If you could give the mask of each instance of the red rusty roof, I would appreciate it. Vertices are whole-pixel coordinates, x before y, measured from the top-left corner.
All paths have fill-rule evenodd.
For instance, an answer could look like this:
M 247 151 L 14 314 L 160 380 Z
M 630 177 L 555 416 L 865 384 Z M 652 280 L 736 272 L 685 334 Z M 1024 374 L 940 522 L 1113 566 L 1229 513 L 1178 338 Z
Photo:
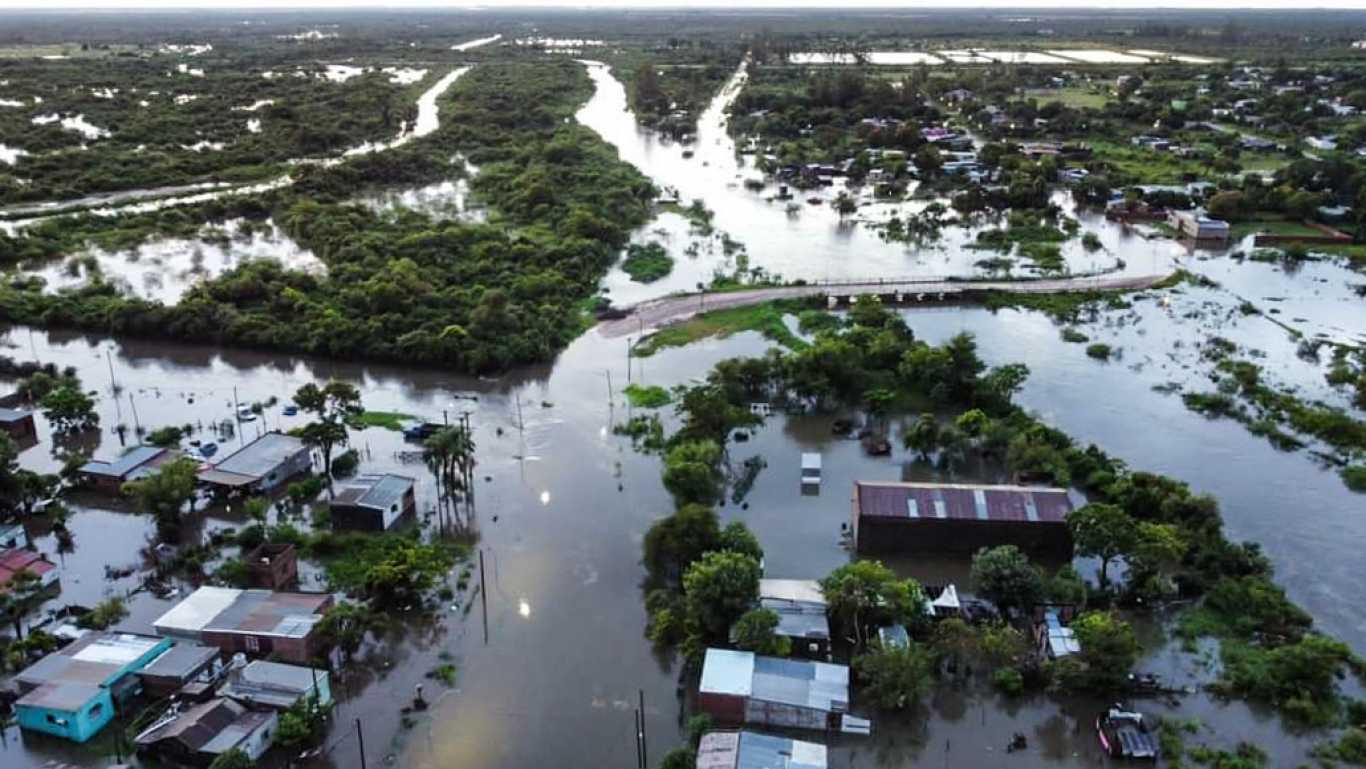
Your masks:
M 46 560 L 40 553 L 17 548 L 0 551 L 0 587 L 6 584 L 18 573 L 25 570 L 29 571 L 39 578 L 56 568 L 54 564 Z
M 1008 522 L 1062 523 L 1073 508 L 1066 490 L 1057 488 L 991 485 L 945 484 L 862 481 L 855 483 L 854 501 L 856 513 L 861 516 L 894 517 L 913 519 L 945 519 Z

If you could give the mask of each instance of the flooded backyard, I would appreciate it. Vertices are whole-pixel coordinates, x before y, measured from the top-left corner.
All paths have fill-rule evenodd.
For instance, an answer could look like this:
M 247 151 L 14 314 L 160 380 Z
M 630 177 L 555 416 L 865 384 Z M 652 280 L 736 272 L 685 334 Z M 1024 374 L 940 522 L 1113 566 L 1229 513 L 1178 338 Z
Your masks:
M 751 332 L 628 359 L 628 341 L 586 332 L 549 364 L 483 380 L 431 370 L 16 328 L 2 336 L 0 355 L 75 368 L 87 389 L 97 391 L 101 426 L 90 447 L 99 459 L 121 451 L 118 425 L 206 425 L 234 415 L 234 403 L 284 401 L 304 383 L 338 379 L 356 384 L 366 408 L 441 422 L 469 413 L 477 449 L 474 523 L 487 568 L 488 642 L 479 606 L 449 605 L 433 620 L 396 622 L 335 685 L 340 704 L 321 757 L 306 765 L 359 767 L 355 722 L 363 722 L 368 765 L 476 769 L 540 769 L 547 766 L 629 766 L 635 758 L 634 709 L 643 695 L 651 764 L 686 737 L 679 661 L 654 651 L 644 635 L 642 540 L 651 522 L 675 509 L 660 481 L 660 461 L 611 431 L 633 413 L 620 389 L 629 382 L 669 386 L 695 381 L 722 358 L 763 353 L 770 343 Z M 1348 285 L 1360 277 L 1326 261 L 1291 269 L 1151 239 L 1070 207 L 1105 248 L 1093 255 L 1070 242 L 1064 252 L 1070 270 L 1146 275 L 1183 267 L 1220 285 L 1157 290 L 1078 328 L 1119 351 L 1108 363 L 1090 358 L 1044 314 L 950 305 L 903 311 L 917 337 L 934 343 L 970 331 L 989 365 L 1024 362 L 1032 372 L 1017 400 L 1084 444 L 1092 441 L 1134 468 L 1166 473 L 1221 501 L 1228 539 L 1259 541 L 1277 567 L 1278 580 L 1324 629 L 1366 653 L 1358 563 L 1366 541 L 1363 501 L 1306 453 L 1280 452 L 1233 421 L 1211 421 L 1189 411 L 1171 388 L 1210 389 L 1200 347 L 1212 333 L 1264 354 L 1268 376 L 1323 399 L 1343 399 L 1323 382 L 1323 369 L 1296 358 L 1297 343 L 1272 317 L 1311 335 L 1359 344 L 1366 339 L 1366 311 Z M 715 232 L 703 235 L 678 211 L 664 211 L 633 240 L 662 243 L 676 260 L 673 274 L 654 284 L 633 283 L 618 267 L 602 283 L 620 305 L 687 290 L 746 264 L 789 279 L 973 275 L 984 253 L 962 248 L 973 233 L 950 228 L 942 242 L 921 249 L 885 241 L 867 224 L 842 221 L 827 204 L 789 212 L 770 186 L 746 190 L 743 180 L 758 177 L 725 133 L 725 110 L 745 81 L 740 70 L 701 118 L 694 146 L 668 142 L 636 125 L 620 83 L 602 66 L 589 66 L 598 91 L 578 116 L 654 180 L 713 211 Z M 828 418 L 773 416 L 730 459 L 761 455 L 768 463 L 743 503 L 721 507 L 722 520 L 744 520 L 766 551 L 766 577 L 819 578 L 851 557 L 840 540 L 854 480 L 940 477 L 901 450 L 889 458 L 868 457 L 857 442 L 833 435 Z M 938 688 L 926 711 L 875 720 L 872 738 L 839 737 L 832 743 L 832 767 L 1105 766 L 1090 724 L 1101 702 L 1040 696 L 1006 701 L 989 690 L 949 682 Z M 162 240 L 132 254 L 91 254 L 41 268 L 53 288 L 89 279 L 87 257 L 139 296 L 174 302 L 195 279 L 252 258 L 272 257 L 299 269 L 317 268 L 316 259 L 278 233 L 264 230 L 217 245 Z M 136 588 L 139 577 L 106 578 L 105 567 L 127 565 L 155 534 L 151 519 L 93 498 L 79 498 L 70 523 L 75 551 L 60 555 L 52 534 L 34 528 L 35 544 L 60 564 L 63 603 L 89 604 Z M 1286 733 L 1271 713 L 1195 693 L 1176 706 L 1144 701 L 1144 710 L 1199 718 L 1206 726 L 1189 740 L 1226 746 L 1246 738 L 1267 750 L 1272 767 L 1301 764 L 1318 737 Z M 365 470 L 417 477 L 419 513 L 437 504 L 432 477 L 396 431 L 372 428 L 351 434 Z M 79 747 L 10 730 L 0 745 L 0 766 L 35 769 L 54 759 L 95 766 L 107 743 Z M 1143 628 L 1151 650 L 1139 667 L 1181 685 L 1212 680 L 1215 655 L 1184 653 L 1155 626 Z M 463 179 L 367 199 L 366 205 L 475 217 Z M 895 564 L 908 577 L 966 582 L 966 564 L 907 560 Z M 142 632 L 175 601 L 138 593 L 121 628 Z M 264 431 L 303 425 L 275 404 L 223 445 L 226 450 Z M 798 456 L 806 450 L 822 453 L 824 481 L 818 496 L 800 493 Z M 47 421 L 38 417 L 41 444 L 20 455 L 24 467 L 55 472 Z M 449 689 L 424 677 L 450 653 L 459 673 Z M 421 682 L 434 707 L 407 720 L 399 714 Z M 211 509 L 201 530 L 243 525 L 240 514 Z M 915 203 L 871 204 L 858 215 L 874 222 Z M 1013 731 L 1029 735 L 1029 750 L 1005 757 L 1005 739 Z M 1248 300 L 1268 315 L 1238 312 Z M 745 247 L 727 249 L 722 232 Z

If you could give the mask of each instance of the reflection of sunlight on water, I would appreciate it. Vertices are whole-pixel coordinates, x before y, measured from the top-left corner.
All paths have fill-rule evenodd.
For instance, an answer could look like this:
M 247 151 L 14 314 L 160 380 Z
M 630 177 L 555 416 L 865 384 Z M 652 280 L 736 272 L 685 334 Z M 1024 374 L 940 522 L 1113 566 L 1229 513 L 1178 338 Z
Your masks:
M 530 606 L 526 600 L 520 600 L 519 602 L 518 613 L 523 617 L 529 617 L 531 612 Z
M 551 497 L 550 493 L 547 489 L 547 491 L 542 491 L 539 497 L 540 502 L 543 506 L 549 504 Z

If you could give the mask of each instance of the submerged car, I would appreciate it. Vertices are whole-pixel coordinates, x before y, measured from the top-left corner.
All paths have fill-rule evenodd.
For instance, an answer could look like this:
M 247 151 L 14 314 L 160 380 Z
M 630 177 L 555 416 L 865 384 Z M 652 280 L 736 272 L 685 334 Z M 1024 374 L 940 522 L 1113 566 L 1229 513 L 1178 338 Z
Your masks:
M 1098 717 L 1096 723 L 1098 739 L 1101 745 L 1111 757 L 1118 758 L 1149 760 L 1155 761 L 1158 757 L 1159 745 L 1157 737 L 1149 730 L 1142 714 L 1124 710 L 1117 704 Z

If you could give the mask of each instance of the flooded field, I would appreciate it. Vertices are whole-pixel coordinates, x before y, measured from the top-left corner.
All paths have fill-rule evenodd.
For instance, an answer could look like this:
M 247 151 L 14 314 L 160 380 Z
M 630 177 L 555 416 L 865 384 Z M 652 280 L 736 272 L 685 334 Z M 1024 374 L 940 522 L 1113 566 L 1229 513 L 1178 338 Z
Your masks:
M 87 439 L 96 457 L 113 457 L 123 446 L 117 426 L 205 425 L 232 416 L 234 402 L 286 401 L 301 384 L 337 378 L 357 385 L 366 408 L 440 422 L 468 412 L 479 451 L 473 521 L 487 566 L 488 641 L 480 607 L 451 606 L 431 621 L 395 622 L 335 685 L 341 703 L 321 756 L 303 765 L 349 768 L 361 765 L 353 723 L 363 721 L 368 764 L 429 769 L 535 769 L 558 765 L 628 766 L 635 751 L 633 709 L 643 695 L 652 763 L 685 737 L 678 660 L 656 653 L 644 636 L 640 543 L 651 522 L 674 508 L 659 480 L 659 458 L 638 453 L 611 429 L 633 413 L 620 391 L 628 381 L 667 386 L 693 381 L 722 358 L 761 353 L 769 344 L 750 332 L 629 360 L 623 341 L 586 332 L 550 364 L 482 380 L 439 371 L 16 328 L 4 334 L 0 355 L 76 368 L 87 388 L 97 392 L 102 427 Z M 945 306 L 904 313 L 916 336 L 934 342 L 972 331 L 988 364 L 1024 362 L 1032 372 L 1018 400 L 1052 424 L 1138 467 L 1170 474 L 1220 499 L 1229 539 L 1262 542 L 1290 596 L 1314 615 L 1320 627 L 1366 652 L 1357 563 L 1366 541 L 1361 499 L 1305 453 L 1279 452 L 1235 422 L 1200 418 L 1161 385 L 1203 389 L 1209 370 L 1198 349 L 1212 333 L 1265 353 L 1268 374 L 1319 397 L 1336 398 L 1318 368 L 1296 358 L 1296 342 L 1270 318 L 1340 341 L 1366 340 L 1366 320 L 1345 269 L 1323 261 L 1293 269 L 1154 240 L 1068 208 L 1105 246 L 1094 255 L 1068 245 L 1064 256 L 1073 271 L 1111 268 L 1140 274 L 1181 266 L 1219 282 L 1219 287 L 1158 290 L 1079 328 L 1120 352 L 1102 363 L 1061 338 L 1059 325 L 1037 313 Z M 622 305 L 687 289 L 740 266 L 741 251 L 726 248 L 722 233 L 743 244 L 747 265 L 792 279 L 975 274 L 981 253 L 962 248 L 971 233 L 947 230 L 944 241 L 920 249 L 882 240 L 869 224 L 926 202 L 864 205 L 856 222 L 842 221 L 826 204 L 789 211 L 769 186 L 746 190 L 743 179 L 758 177 L 725 133 L 725 110 L 745 81 L 741 70 L 702 117 L 693 146 L 667 142 L 635 125 L 620 83 L 602 66 L 589 66 L 598 91 L 578 116 L 663 187 L 676 188 L 684 205 L 699 197 L 714 214 L 715 233 L 702 234 L 677 210 L 662 213 L 633 239 L 662 244 L 676 260 L 672 275 L 654 284 L 635 284 L 619 269 L 603 280 L 608 293 Z M 829 417 L 772 417 L 732 459 L 763 455 L 768 464 L 743 503 L 723 506 L 722 519 L 746 521 L 765 548 L 768 577 L 816 578 L 848 560 L 841 533 L 853 480 L 940 477 L 905 451 L 880 459 L 832 433 Z M 831 749 L 834 767 L 1003 766 L 1091 767 L 1104 764 L 1089 724 L 1102 702 L 1041 696 L 1006 702 L 990 691 L 947 681 L 920 712 L 877 720 L 871 738 L 839 737 Z M 41 520 L 32 529 L 37 546 L 58 561 L 64 590 L 54 603 L 89 603 L 134 589 L 138 577 L 106 579 L 105 566 L 129 566 L 154 533 L 151 521 L 108 499 L 73 499 L 74 551 L 63 554 Z M 138 255 L 92 254 L 101 271 L 154 298 L 178 297 L 196 273 L 267 255 L 306 268 L 313 257 L 278 235 L 259 233 L 249 243 L 233 236 L 223 250 L 176 241 L 150 245 Z M 1302 764 L 1318 738 L 1285 732 L 1271 713 L 1201 695 L 1184 696 L 1180 707 L 1143 701 L 1144 710 L 1199 717 L 1205 726 L 1190 741 L 1228 745 L 1245 738 L 1267 749 L 1272 767 Z M 433 478 L 397 432 L 373 428 L 351 434 L 366 469 L 417 477 L 419 512 L 435 506 Z M 106 763 L 107 743 L 81 748 L 8 730 L 0 747 L 0 766 L 28 769 L 63 760 L 83 766 Z M 1139 667 L 1179 684 L 1197 684 L 1214 676 L 1208 653 L 1185 653 L 1155 625 L 1143 629 L 1151 650 Z M 453 181 L 364 202 L 467 214 L 467 187 Z M 895 565 L 907 576 L 965 582 L 964 562 L 908 559 Z M 139 592 L 122 627 L 143 632 L 173 602 Z M 804 450 L 823 454 L 825 481 L 818 496 L 800 493 L 797 463 Z M 241 430 L 235 441 L 303 423 L 275 405 Z M 25 468 L 55 471 L 46 419 L 38 418 L 43 442 L 20 455 Z M 447 652 L 459 674 L 449 689 L 424 678 Z M 210 509 L 196 531 L 243 525 L 240 513 Z M 424 681 L 433 708 L 406 721 L 399 712 Z M 1005 737 L 1016 731 L 1029 736 L 1028 752 L 1004 757 Z M 61 264 L 44 276 L 55 282 L 71 276 Z M 1242 314 L 1242 301 L 1255 303 L 1266 315 Z

